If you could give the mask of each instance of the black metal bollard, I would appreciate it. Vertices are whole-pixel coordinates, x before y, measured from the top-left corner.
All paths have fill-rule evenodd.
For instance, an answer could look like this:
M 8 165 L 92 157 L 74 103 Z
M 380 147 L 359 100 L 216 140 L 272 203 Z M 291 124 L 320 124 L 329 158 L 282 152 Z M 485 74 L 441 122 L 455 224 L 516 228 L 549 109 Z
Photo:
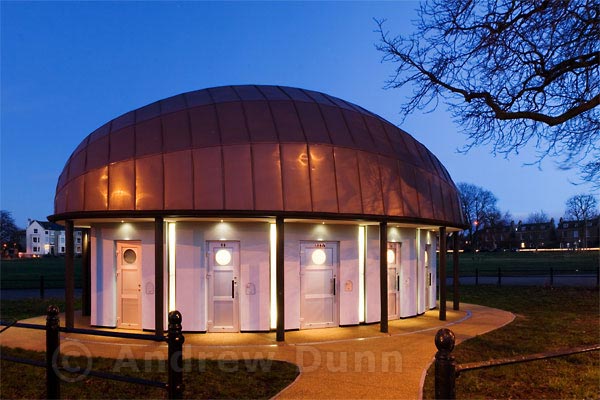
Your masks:
M 56 399 L 60 398 L 60 380 L 57 374 L 59 358 L 60 358 L 59 349 L 60 345 L 58 307 L 54 305 L 50 305 L 47 310 L 46 331 L 46 379 L 47 399 Z
M 455 335 L 451 330 L 444 328 L 438 331 L 435 337 L 435 344 L 438 350 L 435 356 L 435 399 L 456 399 L 455 389 L 456 371 L 456 363 L 454 358 L 451 354 L 455 344 Z
M 182 316 L 180 312 L 175 310 L 170 312 L 168 316 L 168 387 L 168 399 L 182 399 L 183 397 L 184 386 L 183 381 L 183 361 L 182 352 L 183 344 L 185 339 L 182 333 L 182 325 L 181 327 Z
M 479 283 L 479 271 L 477 267 L 475 270 L 475 285 L 478 285 Z

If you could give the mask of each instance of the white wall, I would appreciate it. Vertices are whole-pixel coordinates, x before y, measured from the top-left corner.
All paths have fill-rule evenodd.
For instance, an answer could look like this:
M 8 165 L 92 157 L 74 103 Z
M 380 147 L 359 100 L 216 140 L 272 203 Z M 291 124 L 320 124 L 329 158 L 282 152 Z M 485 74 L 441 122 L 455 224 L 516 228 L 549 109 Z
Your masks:
M 176 281 L 177 291 L 176 306 L 182 313 L 184 330 L 206 331 L 207 301 L 206 274 L 207 270 L 206 245 L 208 241 L 230 240 L 240 242 L 240 271 L 239 290 L 240 330 L 245 331 L 268 331 L 270 327 L 270 293 L 269 224 L 265 222 L 187 222 L 177 224 L 177 232 Z M 186 325 L 186 314 L 192 317 L 187 317 L 189 321 Z M 245 290 L 251 287 L 255 290 Z
M 366 226 L 366 242 L 365 281 L 365 299 L 366 315 L 365 322 L 370 323 L 379 322 L 381 310 L 380 297 L 380 285 L 379 230 L 379 226 Z
M 400 317 L 404 318 L 417 315 L 417 308 L 418 296 L 417 292 L 419 271 L 418 271 L 417 248 L 417 230 L 413 228 L 401 228 L 392 227 L 388 229 L 388 241 L 401 242 L 400 255 L 401 253 L 400 280 Z
M 176 289 L 175 308 L 181 312 L 183 317 L 182 328 L 188 331 L 206 331 L 206 242 L 214 240 L 239 240 L 241 247 L 240 272 L 240 322 L 241 330 L 269 330 L 269 223 L 203 223 L 181 222 L 176 224 Z M 143 329 L 153 330 L 155 325 L 154 292 L 154 225 L 141 223 L 96 225 L 92 230 L 91 244 L 92 306 L 91 325 L 116 327 L 116 286 L 115 265 L 116 241 L 123 240 L 142 241 L 142 323 Z M 168 288 L 168 246 L 165 246 L 164 298 L 165 310 L 165 327 L 167 326 Z M 252 283 L 256 290 L 251 294 L 244 289 L 248 283 Z M 165 226 L 165 232 L 169 229 Z
M 425 254 L 427 246 L 428 237 L 426 229 L 417 229 L 417 240 L 416 244 L 417 252 L 417 313 L 422 315 L 426 310 L 426 295 L 427 297 L 426 286 L 427 282 L 426 259 Z
M 92 227 L 91 232 L 91 325 L 110 327 L 116 327 L 117 320 L 116 303 L 116 242 L 128 240 L 142 242 L 142 328 L 153 330 L 155 325 L 154 315 L 154 225 L 150 223 L 118 223 L 116 224 L 99 224 Z
M 436 308 L 437 296 L 437 289 L 436 291 L 437 283 L 437 262 L 436 258 L 437 254 L 436 252 L 437 244 L 437 237 L 435 233 L 431 233 L 430 237 L 431 243 L 429 252 L 429 256 L 430 270 L 432 274 L 431 282 L 430 299 L 429 305 L 431 309 Z
M 388 225 L 388 241 L 400 243 L 400 317 L 403 318 L 415 316 L 419 313 L 424 312 L 424 285 L 425 281 L 424 264 L 419 263 L 417 248 L 417 230 L 413 228 L 400 228 Z M 367 226 L 366 275 L 366 308 L 367 312 L 366 323 L 380 322 L 380 312 L 379 251 L 379 226 Z M 419 283 L 422 287 L 422 299 L 419 299 Z M 419 300 L 423 302 L 422 311 L 419 311 L 418 304 Z M 424 241 L 422 241 L 421 246 L 424 246 Z
M 37 221 L 33 221 L 26 229 L 26 254 L 46 254 L 44 247 L 44 229 Z M 37 240 L 37 243 L 33 243 L 34 236 Z M 33 250 L 33 247 L 40 248 L 36 251 Z M 34 233 L 36 228 L 38 232 Z
M 176 253 L 175 258 L 176 266 L 175 285 L 176 295 L 175 299 L 176 309 L 182 313 L 182 327 L 184 331 L 206 331 L 206 276 L 205 249 L 202 233 L 195 223 L 182 222 L 176 224 Z
M 270 327 L 270 259 L 269 222 L 177 222 L 176 227 L 176 307 L 183 315 L 183 329 L 187 331 L 207 331 L 207 270 L 206 245 L 208 241 L 230 240 L 240 242 L 240 330 L 245 331 L 268 331 Z M 339 325 L 359 324 L 358 226 L 314 223 L 286 223 L 284 236 L 285 302 L 285 329 L 300 329 L 300 241 L 330 241 L 339 243 Z M 133 240 L 142 242 L 142 329 L 154 330 L 154 223 L 96 224 L 91 233 L 92 325 L 116 327 L 116 289 L 115 264 L 116 240 Z M 435 286 L 435 236 L 422 231 L 417 239 L 417 231 L 412 228 L 388 227 L 388 241 L 401 242 L 401 268 L 400 273 L 401 291 L 400 309 L 401 317 L 409 317 L 424 312 L 426 293 L 424 263 L 417 260 L 424 260 L 425 245 L 430 241 L 430 264 Z M 366 226 L 365 277 L 365 322 L 370 323 L 380 321 L 379 270 L 379 226 Z M 168 303 L 168 246 L 165 246 L 165 328 Z M 432 299 L 430 304 L 435 307 L 435 288 L 430 295 Z
M 417 304 L 418 268 L 416 242 L 416 230 L 405 228 L 401 229 L 402 243 L 403 243 L 401 251 L 402 255 L 402 263 L 400 280 L 401 284 L 400 293 L 401 298 L 400 313 L 402 318 L 415 316 L 418 314 L 417 309 Z
M 300 325 L 300 241 L 324 241 L 339 242 L 339 321 L 340 325 L 353 325 L 359 323 L 359 285 L 358 248 L 358 225 L 345 225 L 297 223 L 286 223 L 284 229 L 285 275 L 284 279 L 285 301 L 285 329 L 299 329 Z M 351 282 L 352 290 L 346 290 L 346 282 Z

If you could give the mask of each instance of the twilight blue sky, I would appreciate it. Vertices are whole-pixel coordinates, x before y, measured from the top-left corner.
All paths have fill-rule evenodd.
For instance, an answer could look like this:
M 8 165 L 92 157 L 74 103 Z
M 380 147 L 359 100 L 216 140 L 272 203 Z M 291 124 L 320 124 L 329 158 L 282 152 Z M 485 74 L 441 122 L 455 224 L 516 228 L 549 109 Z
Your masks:
M 123 113 L 160 99 L 186 91 L 231 84 L 269 84 L 294 86 L 325 92 L 358 104 L 399 125 L 398 105 L 407 92 L 383 89 L 385 79 L 393 72 L 393 65 L 380 63 L 381 55 L 373 48 L 378 39 L 373 18 L 387 18 L 389 30 L 409 34 L 417 2 L 168 2 L 1 2 L 1 77 L 0 208 L 11 211 L 19 227 L 25 227 L 28 218 L 43 219 L 52 213 L 56 181 L 68 157 L 83 138 L 105 122 Z M 551 160 L 545 161 L 541 168 L 522 165 L 535 160 L 533 152 L 525 152 L 507 159 L 492 156 L 486 147 L 473 149 L 466 156 L 455 151 L 466 142 L 442 104 L 434 114 L 416 113 L 400 125 L 429 148 L 445 165 L 456 182 L 464 181 L 490 189 L 499 199 L 498 205 L 502 211 L 510 211 L 517 220 L 541 209 L 557 218 L 563 215 L 565 200 L 574 194 L 591 192 L 589 186 L 574 186 L 569 182 L 578 180 L 576 171 L 560 171 Z

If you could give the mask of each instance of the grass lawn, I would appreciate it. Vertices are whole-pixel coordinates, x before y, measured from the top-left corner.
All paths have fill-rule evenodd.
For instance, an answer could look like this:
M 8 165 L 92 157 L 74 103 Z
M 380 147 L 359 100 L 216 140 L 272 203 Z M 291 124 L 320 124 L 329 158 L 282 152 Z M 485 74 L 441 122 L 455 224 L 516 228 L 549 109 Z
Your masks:
M 495 275 L 499 268 L 508 271 L 515 272 L 520 271 L 534 273 L 538 271 L 548 273 L 549 269 L 553 268 L 556 273 L 565 272 L 585 271 L 588 273 L 595 273 L 600 264 L 600 253 L 596 250 L 588 250 L 590 251 L 564 252 L 491 252 L 469 253 L 460 253 L 459 260 L 459 272 L 461 276 L 474 276 L 476 267 L 482 275 L 487 272 Z M 452 276 L 453 270 L 453 262 L 452 253 L 447 256 L 447 266 L 448 276 Z
M 274 360 L 223 360 L 219 361 L 191 359 L 183 375 L 185 388 L 184 398 L 203 399 L 267 399 L 272 397 L 292 382 L 299 373 L 297 366 L 286 362 Z M 74 383 L 61 382 L 61 397 L 72 399 L 94 399 L 98 398 L 115 399 L 157 399 L 166 398 L 166 390 L 157 388 L 97 378 L 70 376 L 70 378 L 84 378 Z M 45 369 L 2 360 L 0 364 L 2 372 L 0 379 L 1 387 L 0 398 L 13 398 L 28 399 L 45 398 Z M 120 364 L 112 359 L 94 358 L 91 365 L 94 370 L 130 376 L 163 382 L 167 381 L 166 365 L 164 361 L 126 360 Z M 17 357 L 44 361 L 44 353 L 19 349 L 1 348 L 2 353 Z M 87 366 L 87 358 L 69 358 L 69 365 Z
M 2 260 L 0 264 L 0 287 L 3 289 L 34 289 L 39 288 L 40 280 L 40 276 L 44 276 L 45 288 L 64 288 L 64 279 L 65 261 L 64 257 L 43 257 L 41 258 L 14 259 L 12 260 Z M 82 275 L 81 266 L 81 258 L 74 258 L 75 283 L 75 287 L 81 287 L 81 279 Z
M 0 302 L 0 320 L 7 321 L 21 320 L 27 318 L 38 316 L 46 314 L 48 306 L 53 305 L 58 306 L 61 311 L 65 310 L 65 299 L 49 298 L 45 299 L 33 298 L 26 298 L 28 299 L 12 300 L 6 300 L 2 299 Z M 74 309 L 77 310 L 81 309 L 81 298 L 75 298 Z
M 535 353 L 598 343 L 600 316 L 599 293 L 597 289 L 575 288 L 508 287 L 498 288 L 494 286 L 461 286 L 461 301 L 480 304 L 511 311 L 517 318 L 510 324 L 502 328 L 466 341 L 455 348 L 453 354 L 459 364 Z M 600 360 L 598 352 L 590 353 L 474 371 L 465 371 L 457 380 L 457 398 L 552 398 L 599 398 Z M 424 398 L 434 398 L 433 364 L 428 372 L 424 390 Z

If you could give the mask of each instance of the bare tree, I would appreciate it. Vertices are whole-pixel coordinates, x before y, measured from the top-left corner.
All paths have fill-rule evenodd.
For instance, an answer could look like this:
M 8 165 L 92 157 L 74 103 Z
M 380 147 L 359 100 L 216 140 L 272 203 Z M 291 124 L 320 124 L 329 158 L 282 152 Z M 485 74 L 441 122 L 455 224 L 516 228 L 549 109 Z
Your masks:
M 19 229 L 16 224 L 10 212 L 4 210 L 0 210 L 0 242 L 3 249 L 6 247 L 11 247 L 12 244 L 18 241 L 17 234 Z
M 584 247 L 587 248 L 588 230 L 588 220 L 598 217 L 598 203 L 595 197 L 589 194 L 579 194 L 567 199 L 566 206 L 565 218 L 579 221 L 583 221 L 583 225 Z
M 542 210 L 538 211 L 537 211 L 530 213 L 526 219 L 526 223 L 545 223 L 549 221 L 550 219 L 546 213 Z
M 555 156 L 563 168 L 580 167 L 582 178 L 600 188 L 600 129 L 600 114 L 597 107 L 600 103 L 600 15 L 597 0 L 476 0 L 430 0 L 420 3 L 415 32 L 409 36 L 395 36 L 384 29 L 385 20 L 376 20 L 380 37 L 377 49 L 384 53 L 383 60 L 395 63 L 395 72 L 387 82 L 387 88 L 399 88 L 411 83 L 414 91 L 400 109 L 404 117 L 417 109 L 435 108 L 441 100 L 447 103 L 455 119 L 469 139 L 463 151 L 478 145 L 491 145 L 493 154 L 516 154 L 528 144 L 536 146 L 539 164 L 546 156 Z
M 472 242 L 477 240 L 477 234 L 480 229 L 485 226 L 491 226 L 496 219 L 501 215 L 496 206 L 497 199 L 493 193 L 481 187 L 469 183 L 459 182 L 457 186 L 461 200 L 463 212 L 469 226 L 468 230 L 469 240 L 473 243 L 473 247 L 477 249 L 477 244 Z
M 500 227 L 509 226 L 513 219 L 512 215 L 508 211 L 503 214 L 497 209 L 488 214 L 486 223 L 491 227 Z
M 589 194 L 580 194 L 571 197 L 567 200 L 566 205 L 565 218 L 579 221 L 583 221 L 595 218 L 598 214 L 598 202 L 594 196 Z

